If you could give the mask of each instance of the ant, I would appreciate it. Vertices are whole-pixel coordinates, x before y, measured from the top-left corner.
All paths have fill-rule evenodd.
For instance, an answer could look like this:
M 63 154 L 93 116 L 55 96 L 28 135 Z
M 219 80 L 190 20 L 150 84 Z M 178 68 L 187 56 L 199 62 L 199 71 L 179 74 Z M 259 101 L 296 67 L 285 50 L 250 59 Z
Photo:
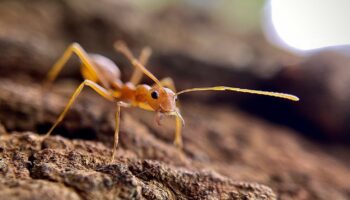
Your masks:
M 176 92 L 175 86 L 173 80 L 169 77 L 159 80 L 149 71 L 145 67 L 152 52 L 150 48 L 146 47 L 142 49 L 139 59 L 136 59 L 126 44 L 122 41 L 117 41 L 114 45 L 115 49 L 126 57 L 131 63 L 135 69 L 129 82 L 123 83 L 120 78 L 120 71 L 116 64 L 111 60 L 101 55 L 95 54 L 89 54 L 77 43 L 73 43 L 67 48 L 63 54 L 52 67 L 47 76 L 44 83 L 44 89 L 48 88 L 56 78 L 70 57 L 74 54 L 78 56 L 81 62 L 81 74 L 85 80 L 82 82 L 72 95 L 63 111 L 47 133 L 44 138 L 48 137 L 59 123 L 63 120 L 66 114 L 85 86 L 92 88 L 96 92 L 104 98 L 108 100 L 116 103 L 116 109 L 114 141 L 113 151 L 111 161 L 113 163 L 116 152 L 118 146 L 120 117 L 121 107 L 138 107 L 145 110 L 156 112 L 156 121 L 159 125 L 163 115 L 168 115 L 175 116 L 176 129 L 175 133 L 174 144 L 181 149 L 182 145 L 181 130 L 185 120 L 181 116 L 177 100 L 178 96 L 185 93 L 199 91 L 230 91 L 264 95 L 288 99 L 294 101 L 299 101 L 298 97 L 289 94 L 263 91 L 222 86 L 199 88 L 192 88 Z M 143 73 L 156 83 L 151 86 L 144 84 L 140 84 Z

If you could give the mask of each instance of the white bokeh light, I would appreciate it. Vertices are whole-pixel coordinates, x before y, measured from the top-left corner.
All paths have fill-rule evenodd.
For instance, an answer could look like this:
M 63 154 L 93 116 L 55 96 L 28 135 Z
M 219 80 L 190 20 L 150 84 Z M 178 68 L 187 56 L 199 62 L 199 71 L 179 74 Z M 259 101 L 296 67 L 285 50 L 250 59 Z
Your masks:
M 269 7 L 272 26 L 273 26 L 278 37 L 289 46 L 301 50 L 310 50 L 332 46 L 345 45 L 350 45 L 350 0 L 270 0 Z

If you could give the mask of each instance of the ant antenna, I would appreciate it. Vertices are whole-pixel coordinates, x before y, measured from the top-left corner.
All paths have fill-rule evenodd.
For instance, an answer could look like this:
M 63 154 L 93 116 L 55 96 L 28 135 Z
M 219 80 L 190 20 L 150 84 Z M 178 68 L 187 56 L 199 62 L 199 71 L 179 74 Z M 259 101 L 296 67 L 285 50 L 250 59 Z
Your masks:
M 115 49 L 121 53 L 131 62 L 133 66 L 139 68 L 144 74 L 150 78 L 160 87 L 161 87 L 161 84 L 159 80 L 149 71 L 136 59 L 128 47 L 125 42 L 121 41 L 116 41 L 114 45 Z
M 255 94 L 269 96 L 281 98 L 290 100 L 295 101 L 299 101 L 299 98 L 296 96 L 288 94 L 283 93 L 271 92 L 266 91 L 254 90 L 238 88 L 222 86 L 215 86 L 217 87 L 212 87 L 196 88 L 186 89 L 176 93 L 177 96 L 184 93 L 199 91 L 231 91 L 245 93 Z

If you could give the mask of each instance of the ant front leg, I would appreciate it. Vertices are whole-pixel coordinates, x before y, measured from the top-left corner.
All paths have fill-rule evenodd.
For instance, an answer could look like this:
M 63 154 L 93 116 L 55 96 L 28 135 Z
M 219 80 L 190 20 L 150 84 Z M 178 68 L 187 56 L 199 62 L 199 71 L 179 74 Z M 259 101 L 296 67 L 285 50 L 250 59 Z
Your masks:
M 58 118 L 54 124 L 44 137 L 45 138 L 49 136 L 56 127 L 64 118 L 66 114 L 74 102 L 85 86 L 88 86 L 92 88 L 93 90 L 106 99 L 112 101 L 114 100 L 114 98 L 109 92 L 99 85 L 89 80 L 85 80 L 84 82 L 79 85 L 79 86 L 73 94 L 68 103 L 61 114 L 60 114 Z
M 180 149 L 182 149 L 183 145 L 182 138 L 182 119 L 178 116 L 176 114 L 175 123 L 175 130 L 174 145 Z M 176 92 L 176 88 L 173 79 L 169 77 L 167 77 L 162 79 L 161 78 L 160 82 L 162 86 L 167 87 L 173 91 L 175 94 Z M 180 112 L 180 104 L 178 101 L 176 102 L 177 106 L 178 112 Z
M 116 111 L 115 121 L 116 123 L 115 128 L 114 141 L 112 155 L 110 162 L 111 163 L 115 162 L 114 161 L 115 156 L 117 151 L 119 141 L 120 123 L 120 115 L 121 107 L 130 107 L 130 105 L 126 103 L 122 102 L 117 102 Z
M 175 121 L 176 125 L 175 136 L 174 140 L 174 144 L 177 148 L 182 149 L 183 145 L 182 136 L 182 119 L 178 116 L 176 116 Z

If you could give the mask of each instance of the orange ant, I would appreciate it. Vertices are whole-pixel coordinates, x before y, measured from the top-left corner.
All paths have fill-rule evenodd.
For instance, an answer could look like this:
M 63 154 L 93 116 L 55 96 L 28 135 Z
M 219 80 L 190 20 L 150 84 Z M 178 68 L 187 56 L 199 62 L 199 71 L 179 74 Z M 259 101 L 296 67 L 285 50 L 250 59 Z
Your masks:
M 125 43 L 121 41 L 117 41 L 114 45 L 115 49 L 124 55 L 131 63 L 135 68 L 132 76 L 129 82 L 123 83 L 120 79 L 120 73 L 119 69 L 113 61 L 103 56 L 96 54 L 87 54 L 78 43 L 74 43 L 69 46 L 58 61 L 54 65 L 49 72 L 43 88 L 48 88 L 56 78 L 70 57 L 75 53 L 81 59 L 81 74 L 85 80 L 78 87 L 73 94 L 65 108 L 51 128 L 44 137 L 49 136 L 56 126 L 61 122 L 72 105 L 85 86 L 89 86 L 101 96 L 110 101 L 116 102 L 116 124 L 115 128 L 113 154 L 110 161 L 113 162 L 117 149 L 119 138 L 120 113 L 121 107 L 138 107 L 145 110 L 156 112 L 156 121 L 160 124 L 160 120 L 163 115 L 170 115 L 175 116 L 176 127 L 174 143 L 177 147 L 182 148 L 181 129 L 184 123 L 184 121 L 180 113 L 179 107 L 176 102 L 178 96 L 185 93 L 197 91 L 231 91 L 271 96 L 297 101 L 299 100 L 297 96 L 282 93 L 270 92 L 221 86 L 201 88 L 186 89 L 176 93 L 175 85 L 171 78 L 166 78 L 159 80 L 149 71 L 145 67 L 151 54 L 151 49 L 147 47 L 142 50 L 139 59 L 136 59 Z M 156 83 L 151 86 L 144 84 L 139 84 L 144 73 L 147 76 Z

